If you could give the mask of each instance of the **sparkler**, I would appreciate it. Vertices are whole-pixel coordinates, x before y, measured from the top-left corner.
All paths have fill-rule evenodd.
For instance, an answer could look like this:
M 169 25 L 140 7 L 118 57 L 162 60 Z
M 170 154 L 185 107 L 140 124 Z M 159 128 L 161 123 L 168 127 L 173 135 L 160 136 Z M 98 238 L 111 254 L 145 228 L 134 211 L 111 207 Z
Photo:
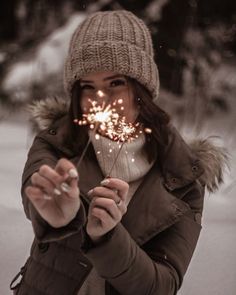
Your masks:
M 111 104 L 106 105 L 104 101 L 101 105 L 96 101 L 89 100 L 91 106 L 88 113 L 83 115 L 81 120 L 75 120 L 74 122 L 80 126 L 89 125 L 90 129 L 93 130 L 95 138 L 99 139 L 99 133 L 100 134 L 103 135 L 120 144 L 120 149 L 108 174 L 106 177 L 109 177 L 120 154 L 122 148 L 125 142 L 129 142 L 139 137 L 138 136 L 137 131 L 140 126 L 140 123 L 136 123 L 134 124 L 125 122 L 125 116 L 121 117 L 117 112 L 116 107 L 122 104 L 124 100 L 120 99 L 115 101 Z M 91 141 L 90 137 L 83 151 L 77 166 L 78 169 L 81 162 L 86 153 Z M 103 97 L 104 95 L 102 91 L 98 91 L 98 96 Z M 146 128 L 144 130 L 146 133 L 150 133 L 152 129 Z M 120 109 L 122 110 L 125 108 L 121 105 Z M 138 133 L 142 133 L 141 129 Z M 98 132 L 98 134 L 95 133 Z
M 75 123 L 81 126 L 85 125 L 89 125 L 90 129 L 94 130 L 95 137 L 97 138 L 98 134 L 97 136 L 96 132 L 99 128 L 101 130 L 99 131 L 106 130 L 107 124 L 108 126 L 112 125 L 118 120 L 119 116 L 116 112 L 115 110 L 110 104 L 106 106 L 105 102 L 102 103 L 102 105 L 98 105 L 98 103 L 89 99 L 91 106 L 88 114 L 83 114 L 83 116 L 82 120 L 74 120 L 74 124 Z M 91 138 L 89 138 L 85 147 L 82 153 L 76 168 L 80 168 L 79 167 L 86 153 L 91 142 Z M 102 91 L 98 91 L 98 95 L 103 98 L 104 94 Z

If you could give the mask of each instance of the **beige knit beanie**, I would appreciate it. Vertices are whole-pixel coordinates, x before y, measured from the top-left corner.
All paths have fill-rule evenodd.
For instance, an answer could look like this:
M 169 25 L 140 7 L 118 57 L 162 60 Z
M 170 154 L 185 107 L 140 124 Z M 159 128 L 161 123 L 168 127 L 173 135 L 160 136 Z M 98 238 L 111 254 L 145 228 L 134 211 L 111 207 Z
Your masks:
M 65 90 L 70 94 L 73 85 L 75 81 L 88 74 L 93 72 L 106 71 L 110 71 L 125 75 L 135 79 L 147 88 L 151 93 L 155 102 L 157 98 L 159 90 L 159 79 L 158 70 L 153 58 L 154 58 L 153 46 L 150 33 L 147 27 L 142 20 L 138 18 L 131 12 L 122 10 L 114 11 L 97 12 L 91 15 L 80 24 L 75 31 L 72 37 L 64 70 L 64 82 Z

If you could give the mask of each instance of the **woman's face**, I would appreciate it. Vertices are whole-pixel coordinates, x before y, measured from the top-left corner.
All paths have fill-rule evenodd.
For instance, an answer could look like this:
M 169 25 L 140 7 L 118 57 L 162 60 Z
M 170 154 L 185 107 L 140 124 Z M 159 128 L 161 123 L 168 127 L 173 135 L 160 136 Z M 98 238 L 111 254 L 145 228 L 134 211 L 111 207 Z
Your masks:
M 105 102 L 107 106 L 107 104 L 113 104 L 115 101 L 119 103 L 116 104 L 116 110 L 118 114 L 126 117 L 126 122 L 133 123 L 138 115 L 138 109 L 137 104 L 134 99 L 132 88 L 130 84 L 127 80 L 125 76 L 112 72 L 97 72 L 85 76 L 80 79 L 80 84 L 82 92 L 81 95 L 81 106 L 83 113 L 87 113 L 91 105 L 91 100 L 95 101 L 99 104 Z

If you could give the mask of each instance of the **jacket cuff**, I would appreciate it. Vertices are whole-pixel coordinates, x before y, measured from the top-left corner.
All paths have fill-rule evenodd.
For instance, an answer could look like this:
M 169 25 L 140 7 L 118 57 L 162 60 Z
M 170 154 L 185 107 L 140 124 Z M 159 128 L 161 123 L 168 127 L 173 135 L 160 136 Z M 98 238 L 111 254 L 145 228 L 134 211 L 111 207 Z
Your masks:
M 175 270 L 165 265 L 160 262 L 156 263 L 139 247 L 122 224 L 118 223 L 116 227 L 112 231 L 108 233 L 100 243 L 95 245 L 90 240 L 90 243 L 84 244 L 82 250 L 85 256 L 89 259 L 100 276 L 106 280 L 120 294 L 132 295 L 135 294 L 149 294 L 172 295 L 176 294 L 178 287 L 178 279 L 175 275 Z
M 85 224 L 86 219 L 86 215 L 84 206 L 82 202 L 76 216 L 75 217 L 70 223 L 65 226 L 59 228 L 55 228 L 48 224 L 39 214 L 36 210 L 31 202 L 29 202 L 29 212 L 35 236 L 38 242 L 44 243 L 49 242 L 54 242 L 60 240 L 62 240 L 70 236 L 79 232 L 84 224 Z
M 129 264 L 134 260 L 136 255 L 136 251 L 132 251 L 136 248 L 135 242 L 130 236 L 126 229 L 125 229 L 121 223 L 118 223 L 116 227 L 105 235 L 102 240 L 98 243 L 94 244 L 90 238 L 84 230 L 84 241 L 82 245 L 81 249 L 85 255 L 93 264 L 100 275 L 105 278 L 112 278 L 117 276 L 129 268 Z M 129 259 L 126 259 L 128 255 Z M 129 253 L 126 252 L 129 251 Z

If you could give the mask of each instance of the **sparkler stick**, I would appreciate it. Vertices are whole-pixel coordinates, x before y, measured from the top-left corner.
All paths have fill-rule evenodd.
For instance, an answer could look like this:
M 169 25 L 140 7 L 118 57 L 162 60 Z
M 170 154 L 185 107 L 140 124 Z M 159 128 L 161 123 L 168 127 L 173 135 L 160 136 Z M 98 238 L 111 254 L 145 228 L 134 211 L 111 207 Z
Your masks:
M 121 152 L 121 150 L 125 142 L 126 141 L 124 141 L 121 146 L 118 153 L 117 154 L 115 159 L 110 170 L 106 176 L 105 178 L 107 178 L 112 177 L 110 176 L 112 171 L 119 156 Z
M 86 153 L 91 142 L 91 138 L 89 138 L 83 151 L 79 160 L 77 164 L 77 169 L 79 169 L 81 163 Z M 96 132 L 96 130 L 98 127 L 94 129 L 94 132 Z
M 136 132 L 137 127 L 141 125 L 138 123 L 134 124 L 136 125 L 128 124 L 124 122 L 125 118 L 123 118 L 121 126 L 122 131 L 121 136 L 119 140 L 123 139 L 123 142 L 118 153 L 117 154 L 115 159 L 110 170 L 106 176 L 105 178 L 107 178 L 111 177 L 111 173 L 119 156 L 124 145 L 125 141 L 131 141 L 138 137 L 138 135 L 134 136 L 133 134 L 137 133 Z M 149 128 L 144 128 L 144 132 L 147 133 L 148 134 L 152 133 L 152 130 Z M 140 129 L 139 133 L 144 133 Z

